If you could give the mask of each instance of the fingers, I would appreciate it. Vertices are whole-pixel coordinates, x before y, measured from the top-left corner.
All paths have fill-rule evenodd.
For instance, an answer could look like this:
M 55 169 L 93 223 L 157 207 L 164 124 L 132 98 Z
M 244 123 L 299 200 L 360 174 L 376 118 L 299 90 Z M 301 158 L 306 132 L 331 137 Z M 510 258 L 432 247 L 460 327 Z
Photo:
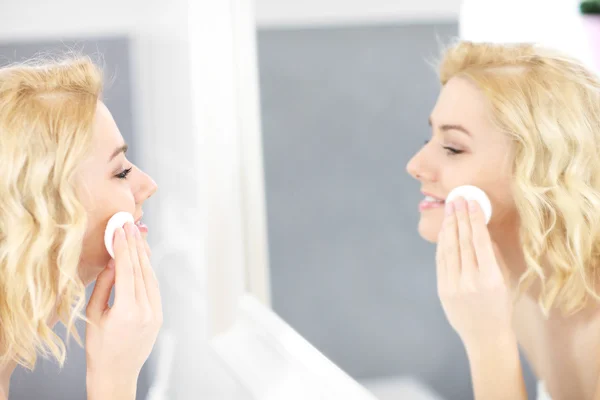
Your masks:
M 477 260 L 473 244 L 473 237 L 471 227 L 470 215 L 467 208 L 467 203 L 463 198 L 459 198 L 454 202 L 458 229 L 458 236 L 461 267 L 461 273 L 467 277 L 472 277 L 477 271 Z
M 138 241 L 141 240 L 141 235 L 138 228 L 132 223 L 127 223 L 125 228 L 129 250 L 129 254 L 133 271 L 135 292 L 135 298 L 138 303 L 147 303 L 147 295 L 140 263 L 138 249 Z
M 457 224 L 456 216 L 453 203 L 448 203 L 446 206 L 446 216 L 444 222 L 444 236 L 443 240 L 444 244 L 444 253 L 446 276 L 451 285 L 455 286 L 459 280 L 461 272 L 460 257 Z
M 149 257 L 149 247 L 145 240 L 140 236 L 137 243 L 139 259 L 148 301 L 154 313 L 162 318 L 162 306 L 158 281 L 150 262 Z
M 469 215 L 472 232 L 474 252 L 475 252 L 478 262 L 479 270 L 484 273 L 499 269 L 495 258 L 493 245 L 485 221 L 485 216 L 480 207 L 476 201 L 471 201 L 469 204 Z
M 115 269 L 107 267 L 98 275 L 94 288 L 86 309 L 86 314 L 90 319 L 95 320 L 99 319 L 108 308 L 108 304 L 112 288 L 115 282 Z
M 148 259 L 150 259 L 152 255 L 152 252 L 149 246 L 147 241 L 145 240 L 143 240 L 144 244 L 144 248 L 147 255 Z
M 133 267 L 131 261 L 129 246 L 127 240 L 124 229 L 122 228 L 117 228 L 115 232 L 114 245 L 113 244 L 115 255 L 115 305 L 119 304 L 130 305 L 135 303 L 135 285 Z

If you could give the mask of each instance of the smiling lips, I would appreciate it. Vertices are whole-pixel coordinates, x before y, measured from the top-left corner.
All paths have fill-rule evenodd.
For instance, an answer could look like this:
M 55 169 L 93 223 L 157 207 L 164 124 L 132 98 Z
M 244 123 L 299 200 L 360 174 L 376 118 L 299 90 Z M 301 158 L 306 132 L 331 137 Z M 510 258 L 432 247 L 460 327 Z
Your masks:
M 425 197 L 419 204 L 419 211 L 423 211 L 441 208 L 443 208 L 445 204 L 445 200 L 429 195 L 425 195 Z
M 138 228 L 141 233 L 148 233 L 148 228 L 145 224 L 141 222 L 141 219 L 137 221 L 136 220 L 135 224 Z

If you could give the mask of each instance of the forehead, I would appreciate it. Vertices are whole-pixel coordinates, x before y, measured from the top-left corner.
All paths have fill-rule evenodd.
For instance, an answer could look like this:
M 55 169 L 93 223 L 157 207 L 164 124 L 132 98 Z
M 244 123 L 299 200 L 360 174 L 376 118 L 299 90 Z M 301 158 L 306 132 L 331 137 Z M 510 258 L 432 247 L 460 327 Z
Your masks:
M 94 149 L 98 149 L 94 153 L 98 154 L 107 158 L 107 161 L 111 153 L 118 147 L 124 144 L 124 141 L 120 132 L 109 110 L 100 100 L 97 105 L 94 122 L 93 133 Z
M 459 124 L 463 125 L 468 129 L 475 131 L 484 127 L 491 127 L 491 116 L 487 100 L 482 92 L 471 82 L 464 78 L 456 77 L 449 80 L 442 89 L 432 113 L 432 120 L 437 124 Z

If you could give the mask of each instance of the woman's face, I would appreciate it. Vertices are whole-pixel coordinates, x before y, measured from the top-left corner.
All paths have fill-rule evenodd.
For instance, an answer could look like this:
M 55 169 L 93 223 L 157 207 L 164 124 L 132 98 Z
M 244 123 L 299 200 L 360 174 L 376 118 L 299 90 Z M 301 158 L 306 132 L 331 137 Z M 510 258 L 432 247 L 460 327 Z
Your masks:
M 156 183 L 147 175 L 125 158 L 126 146 L 123 138 L 110 112 L 102 102 L 98 102 L 94 122 L 92 150 L 90 156 L 84 162 L 82 166 L 82 201 L 88 212 L 88 225 L 84 240 L 79 273 L 85 284 L 91 283 L 111 259 L 104 245 L 104 233 L 107 222 L 116 212 L 125 211 L 133 215 L 137 222 L 142 216 L 142 208 L 144 201 L 154 194 L 157 189 Z M 142 235 L 146 238 L 147 233 L 142 229 Z
M 436 242 L 444 217 L 444 205 L 443 201 L 453 188 L 467 184 L 476 186 L 485 191 L 492 203 L 493 215 L 489 224 L 490 234 L 516 232 L 517 224 L 517 214 L 511 194 L 511 146 L 509 138 L 493 126 L 485 97 L 475 85 L 463 78 L 452 78 L 442 89 L 430 118 L 432 129 L 431 139 L 424 146 L 407 164 L 407 172 L 420 182 L 424 199 L 419 205 L 421 216 L 418 229 L 421 236 L 431 242 Z

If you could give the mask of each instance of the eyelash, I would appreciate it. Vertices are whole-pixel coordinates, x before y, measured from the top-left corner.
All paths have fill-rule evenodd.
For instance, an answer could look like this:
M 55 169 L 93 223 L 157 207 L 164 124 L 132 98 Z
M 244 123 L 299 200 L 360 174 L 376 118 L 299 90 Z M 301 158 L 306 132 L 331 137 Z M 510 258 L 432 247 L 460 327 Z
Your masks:
M 116 175 L 117 178 L 122 179 L 126 179 L 129 173 L 131 172 L 132 168 L 127 168 L 129 169 L 126 169 L 120 173 Z
M 447 146 L 443 146 L 449 156 L 458 155 L 462 153 L 463 153 L 463 151 Z M 429 142 L 429 140 L 425 140 L 425 143 L 423 144 L 427 145 Z

